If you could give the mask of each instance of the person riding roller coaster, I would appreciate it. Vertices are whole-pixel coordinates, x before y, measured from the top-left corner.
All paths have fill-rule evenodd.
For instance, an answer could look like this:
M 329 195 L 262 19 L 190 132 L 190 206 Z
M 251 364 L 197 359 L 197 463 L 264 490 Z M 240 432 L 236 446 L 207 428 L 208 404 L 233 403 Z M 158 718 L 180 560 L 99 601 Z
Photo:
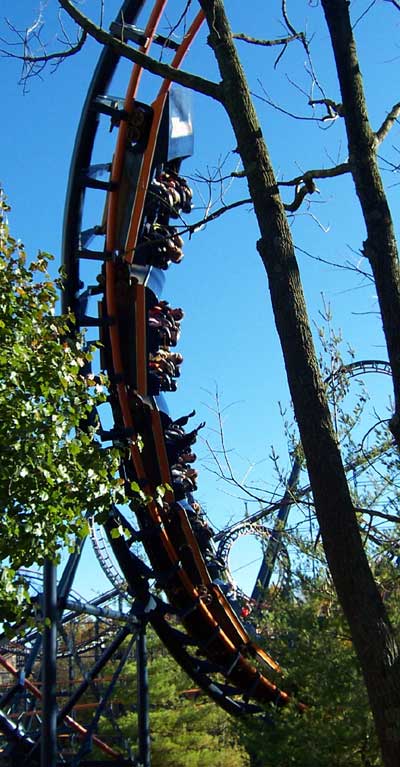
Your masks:
M 146 263 L 164 270 L 168 269 L 170 263 L 180 263 L 184 255 L 182 250 L 183 244 L 183 240 L 175 227 L 164 225 L 157 223 L 146 223 L 144 227 L 143 232 L 138 248 L 144 251 Z
M 170 307 L 167 301 L 159 301 L 157 304 L 149 309 L 148 318 L 149 331 L 154 334 L 157 347 L 172 347 L 176 346 L 180 336 L 180 321 L 184 315 L 183 309 L 178 308 L 174 309 Z
M 192 192 L 185 179 L 170 169 L 166 170 L 158 170 L 154 178 L 149 187 L 148 196 L 146 203 L 146 212 L 149 219 L 158 220 L 169 217 L 178 218 L 181 212 L 186 213 L 190 213 L 192 208 Z

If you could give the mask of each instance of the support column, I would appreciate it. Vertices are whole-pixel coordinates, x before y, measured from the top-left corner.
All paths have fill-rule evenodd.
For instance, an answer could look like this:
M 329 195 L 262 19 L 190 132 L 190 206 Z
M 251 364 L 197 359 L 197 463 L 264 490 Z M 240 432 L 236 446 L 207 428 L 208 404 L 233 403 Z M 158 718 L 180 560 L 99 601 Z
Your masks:
M 258 603 L 262 599 L 270 585 L 273 572 L 279 552 L 281 546 L 282 536 L 285 529 L 291 507 L 293 504 L 293 495 L 298 482 L 301 466 L 299 459 L 295 456 L 288 482 L 287 489 L 283 497 L 276 521 L 264 555 L 251 597 L 254 600 Z
M 138 632 L 136 640 L 137 683 L 137 703 L 138 725 L 138 743 L 139 749 L 138 760 L 142 767 L 151 767 L 150 738 L 149 707 L 149 695 L 147 661 L 146 627 L 143 621 Z
M 41 767 L 56 767 L 57 759 L 57 713 L 56 690 L 56 660 L 57 638 L 57 592 L 56 565 L 46 559 L 43 575 L 43 661 L 43 673 L 42 678 L 43 684 L 41 746 Z

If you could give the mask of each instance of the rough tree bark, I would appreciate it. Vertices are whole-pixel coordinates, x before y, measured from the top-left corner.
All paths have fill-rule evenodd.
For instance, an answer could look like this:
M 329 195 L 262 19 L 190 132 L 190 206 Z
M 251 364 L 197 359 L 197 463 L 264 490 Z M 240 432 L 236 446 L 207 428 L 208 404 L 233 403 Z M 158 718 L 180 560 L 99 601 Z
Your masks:
M 277 330 L 280 338 L 291 394 L 307 465 L 325 552 L 341 605 L 348 621 L 365 680 L 386 767 L 398 766 L 400 755 L 400 678 L 399 655 L 395 636 L 366 558 L 339 450 L 336 442 L 323 383 L 320 375 L 291 234 L 266 146 L 236 50 L 222 0 L 200 0 L 209 28 L 208 41 L 216 56 L 222 80 L 223 103 L 235 133 L 257 219 L 261 237 L 257 246 L 267 274 Z
M 377 161 L 376 150 L 380 140 L 370 127 L 361 73 L 349 13 L 349 0 L 321 0 L 330 33 L 342 98 L 343 111 L 348 141 L 350 169 L 362 210 L 367 232 L 367 238 L 364 243 L 364 256 L 369 260 L 375 281 L 394 384 L 395 411 L 391 421 L 391 430 L 400 448 L 400 339 L 399 328 L 400 306 L 400 278 L 398 252 L 392 219 Z

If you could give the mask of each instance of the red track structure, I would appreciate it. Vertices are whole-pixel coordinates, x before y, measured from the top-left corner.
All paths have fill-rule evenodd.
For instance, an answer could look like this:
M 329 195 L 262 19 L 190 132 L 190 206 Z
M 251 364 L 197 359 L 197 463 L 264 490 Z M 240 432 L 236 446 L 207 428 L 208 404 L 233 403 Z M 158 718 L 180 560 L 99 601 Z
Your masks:
M 171 221 L 190 208 L 190 191 L 179 170 L 192 138 L 191 114 L 181 93 L 167 80 L 161 81 L 158 94 L 150 106 L 137 101 L 142 69 L 134 65 L 124 100 L 113 102 L 93 84 L 86 111 L 92 119 L 94 109 L 108 112 L 118 132 L 113 160 L 105 182 L 95 178 L 104 166 L 81 165 L 82 145 L 85 141 L 85 112 L 73 162 L 66 216 L 65 262 L 68 278 L 66 305 L 74 310 L 81 326 L 100 325 L 103 348 L 102 365 L 110 377 L 110 397 L 114 424 L 108 436 L 126 444 L 126 455 L 121 468 L 129 493 L 132 481 L 149 499 L 146 503 L 134 501 L 138 526 L 132 538 L 140 538 L 149 558 L 153 574 L 183 626 L 183 635 L 176 641 L 158 607 L 150 620 L 173 654 L 198 683 L 225 707 L 238 713 L 249 709 L 249 700 L 285 704 L 289 699 L 268 676 L 279 672 L 279 665 L 250 637 L 218 582 L 210 553 L 199 538 L 199 509 L 193 495 L 197 473 L 185 462 L 197 432 L 184 432 L 185 419 L 173 422 L 161 392 L 174 389 L 181 357 L 171 349 L 179 332 L 179 316 L 160 295 L 169 268 L 177 268 L 182 243 Z M 138 39 L 142 53 L 148 54 L 161 39 L 164 50 L 172 53 L 171 66 L 179 68 L 204 19 L 201 12 L 194 18 L 181 42 L 159 37 L 157 30 L 168 2 L 157 0 L 141 35 L 127 24 L 122 31 L 126 39 Z M 89 234 L 81 229 L 74 204 L 80 196 L 78 209 L 83 209 L 86 189 L 93 187 L 105 190 L 105 223 L 89 231 L 104 240 L 104 248 L 91 251 L 85 247 Z M 111 536 L 113 529 L 129 522 L 116 510 L 106 524 L 112 548 L 134 595 L 146 580 L 135 572 L 129 541 Z M 103 262 L 96 279 L 101 288 L 80 288 L 83 261 L 93 264 L 95 258 Z M 90 319 L 81 308 L 92 294 L 100 294 L 99 317 Z M 196 647 L 195 661 L 185 648 L 194 643 Z M 198 676 L 200 667 L 208 672 L 206 680 Z M 82 181 L 77 195 L 77 176 Z M 161 501 L 159 487 L 164 488 Z

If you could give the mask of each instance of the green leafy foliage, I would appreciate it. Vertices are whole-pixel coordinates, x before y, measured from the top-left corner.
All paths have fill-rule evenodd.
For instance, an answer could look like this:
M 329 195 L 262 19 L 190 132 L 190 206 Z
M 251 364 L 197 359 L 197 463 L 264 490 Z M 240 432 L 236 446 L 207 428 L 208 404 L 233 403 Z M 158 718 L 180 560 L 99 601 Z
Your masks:
M 269 598 L 269 607 L 262 619 L 262 634 L 270 650 L 282 666 L 284 674 L 283 687 L 294 695 L 293 704 L 283 709 L 269 708 L 267 717 L 248 718 L 240 724 L 242 741 L 251 756 L 254 767 L 345 767 L 378 767 L 381 763 L 366 693 L 358 663 L 353 650 L 349 631 L 339 608 L 330 581 L 323 576 L 314 580 L 302 577 L 290 595 L 272 589 Z M 299 699 L 308 705 L 306 711 L 300 712 L 298 705 Z
M 86 514 L 103 514 L 122 491 L 118 480 L 114 478 L 119 458 L 115 452 L 103 450 L 95 438 L 95 429 L 83 430 L 82 425 L 94 406 L 105 399 L 103 385 L 86 374 L 90 355 L 84 348 L 81 337 L 71 338 L 71 317 L 56 317 L 55 312 L 59 284 L 52 281 L 47 273 L 49 255 L 40 253 L 35 262 L 28 265 L 23 246 L 10 235 L 7 219 L 8 208 L 2 196 L 0 202 L 0 438 L 1 452 L 0 475 L 0 559 L 3 563 L 0 573 L 0 604 L 3 621 L 17 618 L 28 597 L 24 582 L 18 574 L 18 568 L 41 564 L 47 556 L 55 561 L 60 545 L 73 545 L 76 536 L 84 536 L 87 531 Z

